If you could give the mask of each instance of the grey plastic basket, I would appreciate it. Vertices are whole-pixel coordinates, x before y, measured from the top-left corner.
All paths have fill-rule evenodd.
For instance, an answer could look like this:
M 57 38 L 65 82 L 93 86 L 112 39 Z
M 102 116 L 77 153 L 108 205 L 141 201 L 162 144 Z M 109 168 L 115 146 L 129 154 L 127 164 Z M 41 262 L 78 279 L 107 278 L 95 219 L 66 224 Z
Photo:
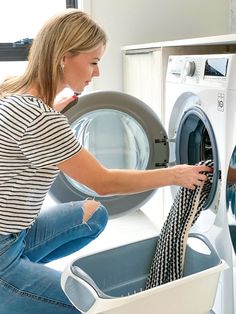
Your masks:
M 145 290 L 145 284 L 150 268 L 158 237 L 148 239 L 126 245 L 74 260 L 64 271 L 62 277 L 62 287 L 66 294 L 74 305 L 81 311 L 85 313 L 99 313 L 107 311 L 110 313 L 144 313 L 139 307 L 149 299 L 148 303 L 150 307 L 145 310 L 145 313 L 158 313 L 163 314 L 167 313 L 184 314 L 205 313 L 209 312 L 213 304 L 220 272 L 226 268 L 226 264 L 221 260 L 210 243 L 203 235 L 197 234 L 191 234 L 189 238 L 185 256 L 184 277 L 180 279 L 149 290 Z M 191 296 L 193 309 L 189 312 L 189 308 L 179 297 L 173 313 L 174 299 L 172 294 L 171 301 L 163 300 L 167 297 L 163 293 L 163 289 L 174 289 L 173 293 L 181 292 L 181 289 L 187 289 L 186 293 Z M 207 287 L 202 287 L 198 294 L 194 295 L 197 283 L 202 276 L 202 285 L 207 278 Z M 203 308 L 199 302 L 197 311 L 194 300 L 202 295 L 202 290 L 206 301 L 200 303 L 207 303 Z M 158 311 L 156 311 L 152 308 L 153 304 Z M 192 285 L 195 280 L 196 286 Z M 153 298 L 155 294 L 156 302 Z M 167 302 L 165 306 L 164 301 Z

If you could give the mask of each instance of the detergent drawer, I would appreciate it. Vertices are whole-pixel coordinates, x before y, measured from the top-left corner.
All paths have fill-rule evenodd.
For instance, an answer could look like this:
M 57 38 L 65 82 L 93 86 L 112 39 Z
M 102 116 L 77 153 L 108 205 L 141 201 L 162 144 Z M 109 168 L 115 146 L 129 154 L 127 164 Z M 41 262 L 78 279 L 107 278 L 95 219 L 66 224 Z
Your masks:
M 166 284 L 147 290 L 145 290 L 145 285 L 158 239 L 158 237 L 148 239 L 104 251 L 98 253 L 74 260 L 69 264 L 62 274 L 61 282 L 63 290 L 77 309 L 84 313 L 131 314 L 129 313 L 141 314 L 145 313 L 150 314 L 158 313 L 163 314 L 199 314 L 208 313 L 213 306 L 219 278 L 220 274 L 227 266 L 225 262 L 220 259 L 208 240 L 203 235 L 197 234 L 190 234 L 186 251 L 184 271 L 184 277 Z

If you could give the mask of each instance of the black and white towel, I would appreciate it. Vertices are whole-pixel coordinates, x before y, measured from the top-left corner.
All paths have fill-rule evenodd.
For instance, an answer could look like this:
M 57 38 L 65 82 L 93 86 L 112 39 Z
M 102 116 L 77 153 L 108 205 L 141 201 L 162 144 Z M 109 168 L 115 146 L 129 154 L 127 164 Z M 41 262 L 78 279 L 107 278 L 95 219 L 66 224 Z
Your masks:
M 177 279 L 182 277 L 187 240 L 190 229 L 199 216 L 211 189 L 212 183 L 213 173 L 206 173 L 208 180 L 202 185 L 193 190 L 181 187 L 178 191 L 166 220 L 161 230 L 156 249 L 146 284 L 146 290 Z M 213 163 L 210 159 L 209 161 L 200 162 L 199 165 L 206 165 L 213 168 Z

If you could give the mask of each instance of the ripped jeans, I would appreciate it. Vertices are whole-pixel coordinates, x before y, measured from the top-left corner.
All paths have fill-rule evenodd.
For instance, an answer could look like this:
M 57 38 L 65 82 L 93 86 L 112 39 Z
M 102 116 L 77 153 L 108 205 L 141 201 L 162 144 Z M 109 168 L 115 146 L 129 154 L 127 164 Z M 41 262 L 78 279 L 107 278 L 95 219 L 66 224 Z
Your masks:
M 106 210 L 99 202 L 94 213 L 85 220 L 83 209 L 86 201 L 84 202 L 76 202 L 57 205 L 49 209 L 41 211 L 33 226 L 29 229 L 21 231 L 20 233 L 8 235 L 0 235 L 0 314 L 7 314 L 78 314 L 80 312 L 74 308 L 62 290 L 60 284 L 61 273 L 43 264 L 73 253 L 80 249 L 96 238 L 102 232 L 106 225 L 108 219 L 108 215 Z

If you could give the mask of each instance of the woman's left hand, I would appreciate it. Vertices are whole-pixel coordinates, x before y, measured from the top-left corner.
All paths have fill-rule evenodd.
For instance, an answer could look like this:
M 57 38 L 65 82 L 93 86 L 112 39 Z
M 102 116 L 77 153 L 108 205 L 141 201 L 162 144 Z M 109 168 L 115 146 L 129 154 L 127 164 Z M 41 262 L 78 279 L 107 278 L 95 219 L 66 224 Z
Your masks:
M 67 105 L 79 97 L 75 96 L 77 95 L 72 95 L 74 96 L 63 96 L 57 99 L 57 97 L 54 102 L 53 107 L 56 111 L 61 112 Z

